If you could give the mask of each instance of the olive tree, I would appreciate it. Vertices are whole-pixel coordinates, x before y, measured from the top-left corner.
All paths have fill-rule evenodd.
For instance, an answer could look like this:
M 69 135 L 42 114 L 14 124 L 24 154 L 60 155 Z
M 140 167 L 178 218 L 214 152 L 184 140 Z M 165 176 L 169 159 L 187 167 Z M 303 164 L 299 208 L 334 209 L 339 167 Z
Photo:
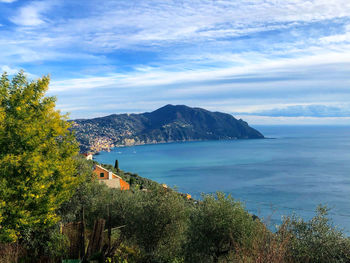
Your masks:
M 188 234 L 188 243 L 186 247 L 186 262 L 218 262 L 223 259 L 230 263 L 238 248 L 246 249 L 252 246 L 254 235 L 258 225 L 253 219 L 251 215 L 242 207 L 241 203 L 237 202 L 230 196 L 225 196 L 222 192 L 215 195 L 205 195 L 192 214 Z
M 350 239 L 344 235 L 341 231 L 334 226 L 328 217 L 329 209 L 323 206 L 319 206 L 316 211 L 316 215 L 308 221 L 294 215 L 290 217 L 286 217 L 282 225 L 285 229 L 284 234 L 290 235 L 290 241 L 288 244 L 289 255 L 292 262 L 326 263 L 337 262 L 350 262 Z

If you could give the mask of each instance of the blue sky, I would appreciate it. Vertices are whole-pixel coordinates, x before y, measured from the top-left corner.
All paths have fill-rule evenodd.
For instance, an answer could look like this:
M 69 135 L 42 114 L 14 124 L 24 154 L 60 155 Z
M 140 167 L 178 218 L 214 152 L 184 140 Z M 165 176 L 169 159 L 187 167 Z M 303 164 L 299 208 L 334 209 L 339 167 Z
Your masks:
M 113 113 L 151 111 L 166 104 L 182 104 L 231 113 L 246 120 L 252 124 L 350 124 L 350 0 L 248 0 L 244 1 L 210 0 L 152 0 L 146 1 L 134 0 L 102 1 L 84 0 L 48 0 L 42 1 L 0 0 L 0 70 L 13 74 L 23 68 L 32 80 L 46 74 L 51 74 L 50 94 L 58 97 L 57 107 L 64 112 L 70 112 L 71 118 L 83 118 L 107 115 Z

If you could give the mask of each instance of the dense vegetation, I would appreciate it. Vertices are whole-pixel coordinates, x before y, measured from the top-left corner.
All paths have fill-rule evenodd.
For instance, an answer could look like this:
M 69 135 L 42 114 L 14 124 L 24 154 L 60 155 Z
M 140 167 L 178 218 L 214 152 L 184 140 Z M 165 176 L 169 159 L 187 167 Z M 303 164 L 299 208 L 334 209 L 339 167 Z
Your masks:
M 69 198 L 78 181 L 75 175 L 76 169 L 73 158 L 78 152 L 78 146 L 73 135 L 69 130 L 70 126 L 65 117 L 55 110 L 55 97 L 44 97 L 49 85 L 49 77 L 44 77 L 35 82 L 28 82 L 23 72 L 19 72 L 10 82 L 6 74 L 2 75 L 0 82 L 0 224 L 0 242 L 8 242 L 15 241 L 25 233 L 30 236 L 33 230 L 57 223 L 58 219 L 55 212 L 63 201 Z
M 43 97 L 49 81 L 46 77 L 35 82 L 28 82 L 21 72 L 10 82 L 4 74 L 0 84 L 0 228 L 0 262 L 59 262 L 63 259 L 73 258 L 74 246 L 82 247 L 85 255 L 87 242 L 94 233 L 99 219 L 104 219 L 107 224 L 106 231 L 102 231 L 102 235 L 106 237 L 101 245 L 105 249 L 89 254 L 84 260 L 96 259 L 100 262 L 194 262 L 226 262 L 287 263 L 350 262 L 350 240 L 327 219 L 328 210 L 324 207 L 319 207 L 314 218 L 307 222 L 295 216 L 285 218 L 275 233 L 267 229 L 263 222 L 246 211 L 241 203 L 221 193 L 203 196 L 200 201 L 189 199 L 173 190 L 134 174 L 114 170 L 131 184 L 131 190 L 125 191 L 111 189 L 95 180 L 92 172 L 94 163 L 77 155 L 77 147 L 67 122 L 54 108 L 54 98 Z M 79 226 L 79 235 L 74 235 L 75 226 Z M 82 243 L 76 242 L 75 236 L 79 236 Z M 113 170 L 111 166 L 106 167 Z
M 315 217 L 307 222 L 296 216 L 285 218 L 276 233 L 271 232 L 260 220 L 247 212 L 242 204 L 231 197 L 220 193 L 209 195 L 204 195 L 201 201 L 189 200 L 172 189 L 167 189 L 156 183 L 148 182 L 147 191 L 140 190 L 139 181 L 134 181 L 130 191 L 123 191 L 107 188 L 104 184 L 100 184 L 94 180 L 91 173 L 93 162 L 78 158 L 80 173 L 86 179 L 80 183 L 72 198 L 62 204 L 58 212 L 63 224 L 81 221 L 81 207 L 85 207 L 85 213 L 87 240 L 97 218 L 104 218 L 112 227 L 112 243 L 119 244 L 115 254 L 109 260 L 116 262 L 240 262 L 299 262 L 350 262 L 350 240 L 337 230 L 327 218 L 327 209 L 321 206 L 317 209 Z M 59 228 L 52 227 L 50 231 L 40 232 L 29 240 L 22 241 L 27 249 L 26 258 L 39 258 L 55 260 L 68 257 L 67 251 L 70 245 L 66 238 L 59 232 Z M 96 254 L 94 258 L 99 260 L 103 258 L 100 254 Z M 145 183 L 149 180 L 144 179 Z
M 100 118 L 81 120 L 75 120 L 74 129 L 83 151 L 107 149 L 111 146 L 116 145 L 125 145 L 144 144 L 165 142 L 200 140 L 245 139 L 250 139 L 263 138 L 262 134 L 249 126 L 245 121 L 236 119 L 231 115 L 218 112 L 212 112 L 199 108 L 192 108 L 182 105 L 167 105 L 150 113 L 134 114 L 116 114 Z

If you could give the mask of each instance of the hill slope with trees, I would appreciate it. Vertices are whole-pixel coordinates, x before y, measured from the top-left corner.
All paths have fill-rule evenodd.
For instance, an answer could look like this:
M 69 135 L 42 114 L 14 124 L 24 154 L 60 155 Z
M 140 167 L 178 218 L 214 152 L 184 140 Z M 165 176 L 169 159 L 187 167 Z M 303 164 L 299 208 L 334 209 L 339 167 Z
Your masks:
M 96 151 L 105 150 L 111 147 L 171 142 L 184 141 L 209 140 L 255 139 L 264 138 L 262 134 L 248 125 L 245 121 L 236 119 L 232 115 L 219 112 L 212 112 L 199 108 L 193 108 L 183 105 L 167 105 L 154 111 L 140 114 L 115 114 L 104 117 L 89 119 L 79 119 L 74 121 L 74 128 L 78 141 L 80 142 L 82 151 Z

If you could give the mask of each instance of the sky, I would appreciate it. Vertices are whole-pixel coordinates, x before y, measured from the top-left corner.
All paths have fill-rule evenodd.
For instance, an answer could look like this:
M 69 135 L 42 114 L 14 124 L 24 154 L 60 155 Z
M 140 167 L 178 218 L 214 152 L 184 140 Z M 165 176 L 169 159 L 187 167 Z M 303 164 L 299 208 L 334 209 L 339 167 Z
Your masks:
M 51 78 L 49 94 L 57 97 L 57 108 L 70 114 L 70 118 L 88 118 L 117 113 L 136 113 L 154 110 L 167 104 L 181 104 L 229 113 L 252 124 L 324 124 L 335 125 L 350 124 L 350 0 L 185 0 L 98 0 L 49 0 L 41 1 L 19 0 L 0 0 L 0 72 L 6 71 L 11 75 L 23 69 L 31 80 L 50 74 Z

